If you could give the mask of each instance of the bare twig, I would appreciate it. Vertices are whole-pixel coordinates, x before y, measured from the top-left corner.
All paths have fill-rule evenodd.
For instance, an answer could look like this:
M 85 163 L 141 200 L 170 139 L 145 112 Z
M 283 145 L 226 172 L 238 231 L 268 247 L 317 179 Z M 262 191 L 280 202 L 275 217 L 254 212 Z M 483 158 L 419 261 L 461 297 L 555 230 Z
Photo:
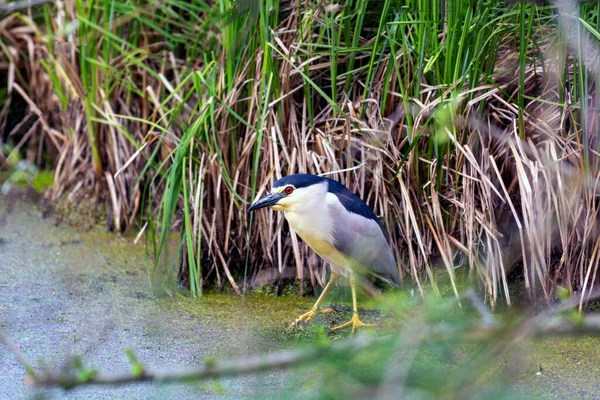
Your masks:
M 102 373 L 90 374 L 89 379 L 83 380 L 77 375 L 71 373 L 61 374 L 41 374 L 30 376 L 27 382 L 30 386 L 43 387 L 59 386 L 65 388 L 72 388 L 83 384 L 117 385 L 134 382 L 152 381 L 163 383 L 211 379 L 250 374 L 274 370 L 283 369 L 332 356 L 349 358 L 358 352 L 372 346 L 377 345 L 389 340 L 389 336 L 373 338 L 361 337 L 337 342 L 328 347 L 322 347 L 316 346 L 308 349 L 284 351 L 242 359 L 223 361 L 208 361 L 196 367 L 159 371 L 142 370 L 138 373 Z
M 4 332 L 1 326 L 0 328 L 0 340 L 4 345 L 8 347 L 8 348 L 15 357 L 24 367 L 28 374 L 35 377 L 35 371 L 31 365 L 20 351 L 18 347 L 8 338 Z

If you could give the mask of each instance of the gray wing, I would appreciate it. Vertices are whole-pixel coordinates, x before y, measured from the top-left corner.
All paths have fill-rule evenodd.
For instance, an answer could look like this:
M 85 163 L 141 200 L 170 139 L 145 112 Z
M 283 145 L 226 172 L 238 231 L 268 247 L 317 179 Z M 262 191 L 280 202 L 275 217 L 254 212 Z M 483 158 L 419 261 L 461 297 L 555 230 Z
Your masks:
M 347 210 L 335 196 L 328 200 L 329 209 L 334 222 L 333 236 L 335 248 L 349 257 L 359 265 L 347 267 L 363 267 L 371 273 L 387 281 L 397 288 L 400 284 L 399 273 L 396 262 L 389 244 L 379 223 L 375 220 Z

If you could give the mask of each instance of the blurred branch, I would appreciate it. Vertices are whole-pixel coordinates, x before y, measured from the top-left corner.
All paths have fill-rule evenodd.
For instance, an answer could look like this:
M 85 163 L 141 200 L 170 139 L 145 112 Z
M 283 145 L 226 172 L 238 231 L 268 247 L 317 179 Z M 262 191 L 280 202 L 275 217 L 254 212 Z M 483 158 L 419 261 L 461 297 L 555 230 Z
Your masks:
M 18 347 L 8 338 L 0 326 L 0 340 L 11 352 L 23 366 L 26 370 L 29 375 L 35 376 L 35 372 L 31 365 L 20 351 Z
M 7 14 L 11 13 L 25 9 L 41 5 L 54 2 L 54 0 L 24 0 L 22 1 L 18 1 L 7 3 L 0 1 L 0 14 Z
M 537 336 L 570 335 L 576 334 L 580 335 L 593 334 L 598 334 L 600 331 L 600 315 L 594 314 L 591 314 L 581 317 L 581 319 L 575 319 L 568 321 L 563 319 L 561 320 L 548 321 L 545 327 L 539 328 L 533 333 Z
M 351 357 L 358 352 L 372 346 L 378 345 L 389 339 L 389 335 L 385 337 L 358 337 L 353 339 L 336 342 L 327 347 L 315 346 L 307 349 L 284 351 L 241 359 L 222 361 L 207 361 L 197 367 L 159 371 L 154 371 L 134 368 L 131 373 L 105 373 L 90 371 L 86 374 L 86 379 L 82 380 L 81 374 L 66 373 L 62 374 L 46 373 L 30 374 L 26 381 L 29 386 L 42 387 L 48 387 L 59 386 L 65 388 L 70 388 L 86 384 L 116 385 L 134 382 L 142 382 L 149 381 L 161 383 L 202 380 L 235 376 L 282 369 L 333 356 L 337 359 Z
M 333 358 L 338 362 L 343 359 L 350 359 L 360 351 L 392 342 L 398 338 L 390 335 L 376 337 L 364 336 L 334 342 L 326 346 L 318 346 L 302 349 L 284 351 L 240 359 L 221 361 L 207 361 L 196 367 L 160 371 L 147 370 L 137 361 L 131 352 L 127 353 L 133 366 L 131 372 L 115 373 L 104 373 L 93 370 L 84 370 L 79 363 L 76 367 L 60 373 L 46 371 L 36 372 L 14 344 L 13 344 L 0 329 L 0 338 L 25 368 L 29 375 L 26 379 L 27 385 L 35 387 L 61 387 L 66 389 L 88 384 L 105 385 L 118 385 L 134 382 L 152 382 L 163 383 L 187 381 L 194 381 L 251 374 L 288 368 L 327 358 Z M 501 338 L 506 347 L 526 337 L 544 337 L 558 335 L 583 335 L 600 333 L 600 315 L 582 315 L 574 312 L 559 319 L 556 314 L 543 313 L 535 318 L 523 318 L 520 323 L 515 325 L 480 323 L 465 329 L 458 329 L 447 323 L 442 323 L 402 335 L 400 346 L 407 348 L 413 347 L 417 343 L 458 339 L 465 340 L 491 340 Z M 559 312 L 576 302 L 568 301 L 552 310 Z

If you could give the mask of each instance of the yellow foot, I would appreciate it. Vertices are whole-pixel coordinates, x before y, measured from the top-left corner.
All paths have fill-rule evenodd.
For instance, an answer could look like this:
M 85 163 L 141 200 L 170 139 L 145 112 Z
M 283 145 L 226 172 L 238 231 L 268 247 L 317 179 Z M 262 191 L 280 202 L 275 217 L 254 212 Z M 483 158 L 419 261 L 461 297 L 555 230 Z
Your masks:
M 364 326 L 373 327 L 377 325 L 373 324 L 366 324 L 359 320 L 358 314 L 355 313 L 350 321 L 335 327 L 331 329 L 332 332 L 350 326 L 352 326 L 352 329 L 351 334 L 353 335 L 356 329 L 356 328 Z
M 314 306 L 311 310 L 304 314 L 298 317 L 295 321 L 291 323 L 287 329 L 287 331 L 290 331 L 293 327 L 297 326 L 300 322 L 305 321 L 303 322 L 307 323 L 315 316 L 319 313 L 331 313 L 335 311 L 331 308 L 323 309 L 324 310 L 319 310 L 315 307 Z

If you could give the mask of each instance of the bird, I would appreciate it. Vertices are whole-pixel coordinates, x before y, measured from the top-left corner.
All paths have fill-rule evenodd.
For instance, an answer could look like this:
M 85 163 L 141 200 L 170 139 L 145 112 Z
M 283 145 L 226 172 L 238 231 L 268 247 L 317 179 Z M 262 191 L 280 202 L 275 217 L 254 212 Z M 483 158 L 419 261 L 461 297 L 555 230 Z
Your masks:
M 349 275 L 353 304 L 353 316 L 349 321 L 333 328 L 332 332 L 351 326 L 351 335 L 358 327 L 375 325 L 363 323 L 358 314 L 356 296 L 356 274 L 366 272 L 373 274 L 395 287 L 399 287 L 400 279 L 398 267 L 386 234 L 376 215 L 367 204 L 349 189 L 338 181 L 326 177 L 310 174 L 294 174 L 280 178 L 274 182 L 270 193 L 254 202 L 247 210 L 251 212 L 268 207 L 276 211 L 282 211 L 289 225 L 301 238 L 306 244 L 331 266 L 330 278 L 311 310 L 301 315 L 289 325 L 288 330 L 302 322 L 307 323 L 319 313 L 333 312 L 332 309 L 319 309 L 339 275 Z

